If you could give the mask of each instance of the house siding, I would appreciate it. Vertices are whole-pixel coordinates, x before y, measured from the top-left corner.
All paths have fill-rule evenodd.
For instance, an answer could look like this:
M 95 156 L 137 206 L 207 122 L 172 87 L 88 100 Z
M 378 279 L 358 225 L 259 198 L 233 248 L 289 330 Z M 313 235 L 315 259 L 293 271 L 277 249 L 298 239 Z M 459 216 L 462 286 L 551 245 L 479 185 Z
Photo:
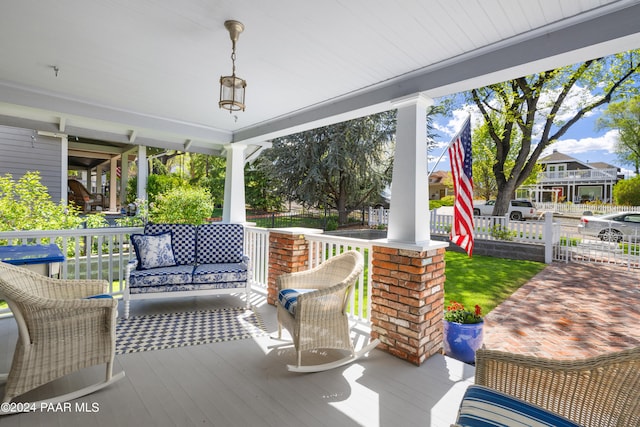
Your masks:
M 62 147 L 59 138 L 43 136 L 32 130 L 0 126 L 0 145 L 2 154 L 0 158 L 0 175 L 11 174 L 14 180 L 18 181 L 27 171 L 40 171 L 42 185 L 47 187 L 53 202 L 58 204 L 62 197 L 61 181 L 62 183 L 61 168 Z

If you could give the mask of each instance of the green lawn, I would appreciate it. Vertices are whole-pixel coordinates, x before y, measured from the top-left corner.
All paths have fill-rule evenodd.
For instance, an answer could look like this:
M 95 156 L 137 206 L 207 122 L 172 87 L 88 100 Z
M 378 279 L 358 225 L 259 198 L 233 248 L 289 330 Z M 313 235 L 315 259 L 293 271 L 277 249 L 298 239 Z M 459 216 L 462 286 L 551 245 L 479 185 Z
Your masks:
M 477 304 L 481 306 L 483 315 L 488 313 L 517 290 L 522 285 L 544 268 L 546 264 L 530 261 L 521 261 L 475 255 L 471 258 L 464 254 L 451 251 L 447 251 L 445 257 L 446 264 L 445 299 L 445 307 L 453 300 L 463 304 L 467 308 L 472 308 Z

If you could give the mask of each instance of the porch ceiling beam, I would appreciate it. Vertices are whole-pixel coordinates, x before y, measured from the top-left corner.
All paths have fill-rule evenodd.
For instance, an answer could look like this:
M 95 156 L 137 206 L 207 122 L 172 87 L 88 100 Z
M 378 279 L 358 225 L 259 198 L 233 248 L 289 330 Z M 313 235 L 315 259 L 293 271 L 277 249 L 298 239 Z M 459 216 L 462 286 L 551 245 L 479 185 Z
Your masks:
M 106 153 L 91 151 L 77 150 L 69 148 L 68 155 L 74 157 L 83 157 L 97 159 L 103 159 L 107 160 L 112 158 L 115 155 Z
M 97 153 L 108 153 L 113 155 L 120 154 L 128 149 L 128 147 L 121 147 L 102 145 L 87 143 L 74 142 L 71 138 L 69 141 L 69 151 L 74 150 L 80 150 L 88 152 Z
M 99 105 L 78 100 L 63 98 L 52 94 L 22 86 L 0 81 L 0 99 L 5 103 L 32 110 L 46 116 L 48 112 L 55 111 L 68 117 L 73 117 L 68 121 L 76 126 L 90 128 L 98 124 L 128 136 L 132 128 L 140 134 L 149 135 L 164 135 L 168 138 L 179 135 L 183 137 L 188 136 L 194 139 L 208 141 L 219 144 L 225 144 L 231 142 L 232 138 L 231 132 L 203 125 L 158 117 L 131 111 L 124 111 L 104 105 Z M 57 119 L 54 125 L 58 132 L 59 122 Z M 37 123 L 47 123 L 40 120 L 33 120 Z

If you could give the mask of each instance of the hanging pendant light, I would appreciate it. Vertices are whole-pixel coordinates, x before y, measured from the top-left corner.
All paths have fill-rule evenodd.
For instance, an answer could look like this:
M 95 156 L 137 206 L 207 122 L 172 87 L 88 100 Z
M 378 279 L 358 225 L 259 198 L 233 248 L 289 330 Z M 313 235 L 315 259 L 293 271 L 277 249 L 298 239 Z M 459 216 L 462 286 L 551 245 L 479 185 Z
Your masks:
M 232 76 L 222 76 L 220 79 L 220 96 L 219 107 L 230 111 L 230 113 L 234 111 L 245 110 L 245 95 L 246 81 L 235 75 L 235 63 L 236 55 L 235 51 L 236 45 L 239 35 L 244 29 L 244 25 L 237 21 L 229 20 L 224 23 L 225 27 L 229 32 L 232 43 Z

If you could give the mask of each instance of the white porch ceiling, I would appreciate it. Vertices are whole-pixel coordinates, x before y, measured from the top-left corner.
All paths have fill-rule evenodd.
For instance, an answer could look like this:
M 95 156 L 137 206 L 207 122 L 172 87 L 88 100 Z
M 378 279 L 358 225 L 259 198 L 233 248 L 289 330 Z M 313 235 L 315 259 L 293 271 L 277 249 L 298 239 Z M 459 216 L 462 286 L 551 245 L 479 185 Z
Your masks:
M 394 99 L 420 92 L 435 97 L 583 60 L 640 47 L 640 0 L 324 0 L 320 1 L 268 0 L 3 0 L 0 4 L 0 124 L 170 149 L 189 147 L 190 151 L 219 154 L 226 143 L 242 141 L 257 143 L 292 132 L 391 108 Z M 232 114 L 217 107 L 220 75 L 231 74 L 231 42 L 222 22 L 233 18 L 246 24 L 237 46 L 237 74 L 247 80 L 247 111 Z

